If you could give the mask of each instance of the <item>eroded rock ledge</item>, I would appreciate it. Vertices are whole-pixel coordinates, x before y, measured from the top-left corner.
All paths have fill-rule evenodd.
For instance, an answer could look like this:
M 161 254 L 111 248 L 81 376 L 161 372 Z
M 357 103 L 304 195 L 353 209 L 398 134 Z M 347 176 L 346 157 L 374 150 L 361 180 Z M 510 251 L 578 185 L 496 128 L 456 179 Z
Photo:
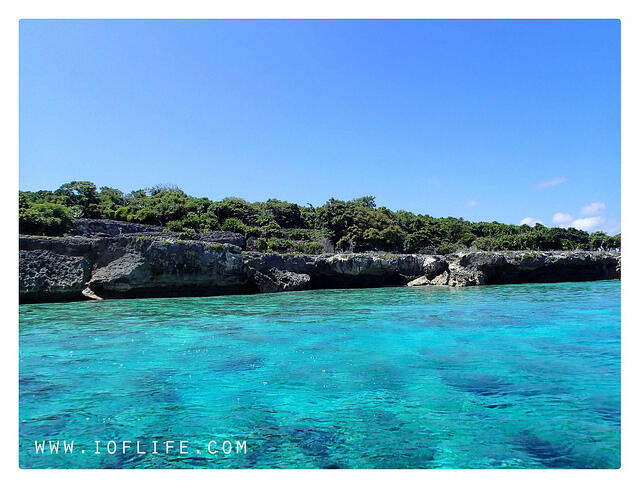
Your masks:
M 551 282 L 620 279 L 620 255 L 615 253 L 578 251 L 566 252 L 473 252 L 452 254 L 448 256 L 382 253 L 306 255 L 261 254 L 242 251 L 243 236 L 222 232 L 198 236 L 198 240 L 179 240 L 176 235 L 146 230 L 143 234 L 127 233 L 116 234 L 108 226 L 88 235 L 54 238 L 20 236 L 20 255 L 19 278 L 21 303 L 117 298 L 188 296 L 274 292 L 329 288 L 438 285 L 465 286 L 533 282 Z

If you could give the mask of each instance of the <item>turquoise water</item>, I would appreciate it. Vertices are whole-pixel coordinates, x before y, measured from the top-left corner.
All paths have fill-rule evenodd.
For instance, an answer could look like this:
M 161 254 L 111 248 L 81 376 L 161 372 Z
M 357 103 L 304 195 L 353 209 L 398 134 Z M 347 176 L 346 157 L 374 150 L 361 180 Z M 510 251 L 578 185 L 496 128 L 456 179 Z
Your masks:
M 554 468 L 616 468 L 620 462 L 620 281 L 494 286 L 459 289 L 442 287 L 312 291 L 262 295 L 20 305 L 20 463 L 21 467 L 118 468 L 188 467 L 245 468 L 289 467 L 330 468 L 476 468 L 503 467 Z M 75 441 L 73 454 L 35 454 L 34 442 L 48 440 Z M 188 441 L 187 454 L 178 453 L 178 440 Z M 230 440 L 233 450 L 227 455 L 220 450 L 225 440 Z M 115 454 L 107 453 L 106 442 L 117 441 Z M 236 452 L 237 441 L 246 441 L 246 452 Z M 207 444 L 215 440 L 218 453 L 208 453 Z M 165 453 L 166 440 L 176 441 L 174 449 Z M 133 448 L 122 450 L 123 440 L 133 441 Z M 151 454 L 153 440 L 158 441 L 157 454 Z M 135 440 L 146 454 L 136 454 Z M 95 454 L 95 440 L 101 441 L 99 454 Z

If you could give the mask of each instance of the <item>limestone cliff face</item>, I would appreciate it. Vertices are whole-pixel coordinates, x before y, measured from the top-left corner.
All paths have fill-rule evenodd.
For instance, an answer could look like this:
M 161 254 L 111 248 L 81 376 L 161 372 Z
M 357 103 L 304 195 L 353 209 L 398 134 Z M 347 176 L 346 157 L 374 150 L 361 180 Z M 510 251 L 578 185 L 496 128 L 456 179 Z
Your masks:
M 74 220 L 74 226 L 71 232 L 72 235 L 89 236 L 93 235 L 98 236 L 109 236 L 114 237 L 124 234 L 128 234 L 148 232 L 162 232 L 162 227 L 158 226 L 135 223 L 126 222 L 107 219 L 95 219 L 79 218 Z
M 249 269 L 267 276 L 273 275 L 279 270 L 309 276 L 306 288 L 341 288 L 404 285 L 413 279 L 423 275 L 433 277 L 443 272 L 448 266 L 442 257 L 421 255 L 399 255 L 364 253 L 358 254 L 332 254 L 312 256 L 250 253 L 245 255 L 245 263 Z
M 381 253 L 331 254 L 312 256 L 249 253 L 232 243 L 244 244 L 242 236 L 226 233 L 198 236 L 199 240 L 180 240 L 173 234 L 150 232 L 143 234 L 120 234 L 107 237 L 103 233 L 55 238 L 20 236 L 20 301 L 25 302 L 80 300 L 90 298 L 118 298 L 215 295 L 237 293 L 261 293 L 326 288 L 439 285 L 466 286 L 507 283 L 577 281 L 620 278 L 620 256 L 611 253 L 595 252 L 473 252 L 439 256 L 411 254 L 395 255 Z
M 83 257 L 59 254 L 43 249 L 27 251 L 20 249 L 19 264 L 19 279 L 20 301 L 25 302 L 60 301 L 80 299 L 84 287 L 90 276 L 90 266 L 88 261 Z
M 576 281 L 587 281 L 620 278 L 620 256 L 612 253 L 580 251 L 561 252 L 507 251 L 490 253 L 484 252 L 458 253 L 447 257 L 449 265 L 449 276 L 441 277 L 441 284 L 453 286 L 465 286 L 499 284 L 553 282 Z

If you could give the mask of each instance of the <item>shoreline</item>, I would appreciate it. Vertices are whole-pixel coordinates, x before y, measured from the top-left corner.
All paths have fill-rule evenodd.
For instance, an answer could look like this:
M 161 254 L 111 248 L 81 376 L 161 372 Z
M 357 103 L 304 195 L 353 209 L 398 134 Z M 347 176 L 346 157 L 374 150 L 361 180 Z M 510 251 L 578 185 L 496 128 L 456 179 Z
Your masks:
M 268 294 L 262 293 L 228 293 L 230 294 L 206 295 L 190 295 L 145 297 L 133 298 L 127 297 L 103 299 L 104 300 L 94 300 L 88 299 L 57 301 L 20 301 L 19 306 L 60 304 L 75 303 L 107 303 L 115 301 L 128 301 L 175 299 L 209 298 L 263 296 Z M 601 282 L 620 282 L 620 279 L 614 278 L 601 280 L 581 281 L 538 282 L 534 283 L 528 282 L 501 284 L 481 285 L 477 287 L 453 287 L 446 285 L 430 285 L 430 288 L 445 290 L 455 288 L 463 288 L 470 289 L 502 287 L 514 287 L 532 285 L 546 285 L 585 284 Z M 421 288 L 423 287 L 408 287 L 405 285 L 389 285 L 387 286 L 352 288 L 332 288 L 310 289 L 286 292 L 288 294 L 292 294 L 296 295 L 317 292 L 329 291 L 362 290 L 381 290 L 398 289 Z M 284 292 L 275 292 L 279 295 Z
M 444 255 L 422 254 L 398 254 L 382 252 L 321 254 L 317 255 L 262 253 L 244 250 L 232 242 L 239 243 L 238 236 L 221 233 L 213 240 L 181 240 L 170 234 L 138 234 L 71 236 L 57 238 L 20 235 L 20 303 L 62 302 L 116 298 L 150 298 L 200 296 L 239 295 L 320 289 L 373 288 L 395 286 L 479 286 L 497 284 L 571 282 L 620 279 L 621 253 L 606 251 L 468 251 Z

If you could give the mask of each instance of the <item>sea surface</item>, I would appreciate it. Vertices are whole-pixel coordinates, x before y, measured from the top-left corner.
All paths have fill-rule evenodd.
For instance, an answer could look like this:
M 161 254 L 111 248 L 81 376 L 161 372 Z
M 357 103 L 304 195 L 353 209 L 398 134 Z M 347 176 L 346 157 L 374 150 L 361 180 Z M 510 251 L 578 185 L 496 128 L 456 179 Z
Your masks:
M 309 291 L 247 296 L 122 300 L 20 306 L 19 394 L 20 467 L 28 468 L 617 468 L 620 464 L 620 281 L 513 285 L 460 288 L 436 287 Z M 59 441 L 60 454 L 36 453 L 35 442 Z M 73 453 L 62 454 L 63 442 L 74 442 Z M 179 440 L 187 441 L 185 454 L 179 452 Z M 167 455 L 165 441 L 173 441 Z

